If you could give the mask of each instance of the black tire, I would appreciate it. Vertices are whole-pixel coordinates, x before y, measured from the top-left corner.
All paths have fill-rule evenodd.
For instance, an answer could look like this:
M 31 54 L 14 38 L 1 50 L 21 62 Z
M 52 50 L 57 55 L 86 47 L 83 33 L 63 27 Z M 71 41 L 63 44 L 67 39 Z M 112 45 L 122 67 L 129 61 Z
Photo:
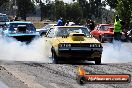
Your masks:
M 97 57 L 99 58 L 95 58 L 95 64 L 97 65 L 101 64 L 101 57 Z
M 85 77 L 83 76 L 78 76 L 77 79 L 77 83 L 81 85 L 84 85 L 86 82 L 87 81 Z
M 58 64 L 58 58 L 55 52 L 53 50 L 52 53 L 52 59 L 54 64 Z
M 108 40 L 109 43 L 113 43 L 113 39 L 114 38 Z
M 131 42 L 132 44 L 132 40 L 128 40 Z

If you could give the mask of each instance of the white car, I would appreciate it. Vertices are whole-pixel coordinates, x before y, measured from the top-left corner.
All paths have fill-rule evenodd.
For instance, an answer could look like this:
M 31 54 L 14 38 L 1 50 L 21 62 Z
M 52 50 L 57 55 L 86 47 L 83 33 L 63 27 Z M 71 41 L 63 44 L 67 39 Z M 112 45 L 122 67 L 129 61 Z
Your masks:
M 10 21 L 9 20 L 6 14 L 4 14 L 0 13 L 0 26 L 3 26 L 5 23 L 6 22 Z
M 39 29 L 36 30 L 39 32 L 40 36 L 42 36 L 46 34 L 49 29 L 55 27 L 53 26 L 57 26 L 57 24 L 47 24 L 47 25 Z

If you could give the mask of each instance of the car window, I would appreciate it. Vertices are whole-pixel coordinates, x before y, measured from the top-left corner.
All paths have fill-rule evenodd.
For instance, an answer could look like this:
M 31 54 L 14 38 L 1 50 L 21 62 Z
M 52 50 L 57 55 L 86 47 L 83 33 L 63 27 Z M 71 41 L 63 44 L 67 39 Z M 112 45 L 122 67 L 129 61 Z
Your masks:
M 87 28 L 81 27 L 59 27 L 56 33 L 56 36 L 62 36 L 67 35 L 71 33 L 83 33 L 87 36 L 91 35 L 90 34 Z
M 47 34 L 47 37 L 52 38 L 54 37 L 54 29 L 53 28 L 49 30 Z
M 11 23 L 9 26 L 9 30 L 12 31 L 18 30 L 17 29 L 18 27 L 24 25 L 27 27 L 27 30 L 32 31 L 36 31 L 36 29 L 33 24 L 21 23 Z
M 100 30 L 105 31 L 111 26 L 108 25 L 102 25 L 104 26 L 100 26 Z
M 44 29 L 48 29 L 53 25 L 45 25 L 47 26 L 43 27 Z

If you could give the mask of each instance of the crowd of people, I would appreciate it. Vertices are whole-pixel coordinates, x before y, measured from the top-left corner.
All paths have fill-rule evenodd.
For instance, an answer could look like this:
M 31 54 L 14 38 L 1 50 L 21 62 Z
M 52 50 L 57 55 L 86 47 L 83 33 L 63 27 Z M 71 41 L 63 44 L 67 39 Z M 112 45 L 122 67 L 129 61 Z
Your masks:
M 79 19 L 75 22 L 70 22 L 68 19 L 65 23 L 61 17 L 59 20 L 58 18 L 57 25 L 58 26 L 69 26 L 76 25 L 80 25 Z M 88 28 L 92 31 L 93 30 L 95 26 L 94 21 L 90 20 L 91 19 L 86 19 L 86 23 L 83 25 Z
M 22 21 L 24 19 L 20 19 L 22 18 L 17 16 L 12 17 L 14 16 L 10 16 L 8 17 L 10 22 L 13 21 Z
M 119 41 L 120 39 L 121 41 L 122 33 L 124 33 L 126 35 L 127 34 L 124 26 L 125 26 L 125 22 L 124 22 L 121 20 L 120 20 L 118 15 L 116 15 L 114 25 L 114 39 Z M 59 20 L 58 18 L 57 25 L 58 26 L 69 26 L 76 25 L 80 25 L 80 22 L 78 21 L 74 22 L 70 22 L 68 19 L 65 23 L 62 18 L 62 16 Z M 84 26 L 90 29 L 90 31 L 94 30 L 95 26 L 95 22 L 90 19 L 86 19 L 86 21 L 84 25 L 83 23 Z

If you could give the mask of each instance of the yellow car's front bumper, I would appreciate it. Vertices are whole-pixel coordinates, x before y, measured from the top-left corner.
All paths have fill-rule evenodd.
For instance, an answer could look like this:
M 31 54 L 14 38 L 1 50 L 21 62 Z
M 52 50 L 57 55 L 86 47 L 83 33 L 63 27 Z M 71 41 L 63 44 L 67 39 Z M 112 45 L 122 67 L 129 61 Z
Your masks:
M 101 57 L 102 53 L 102 48 L 62 48 L 58 49 L 57 57 L 58 56 L 59 57 L 72 58 L 90 58 Z

